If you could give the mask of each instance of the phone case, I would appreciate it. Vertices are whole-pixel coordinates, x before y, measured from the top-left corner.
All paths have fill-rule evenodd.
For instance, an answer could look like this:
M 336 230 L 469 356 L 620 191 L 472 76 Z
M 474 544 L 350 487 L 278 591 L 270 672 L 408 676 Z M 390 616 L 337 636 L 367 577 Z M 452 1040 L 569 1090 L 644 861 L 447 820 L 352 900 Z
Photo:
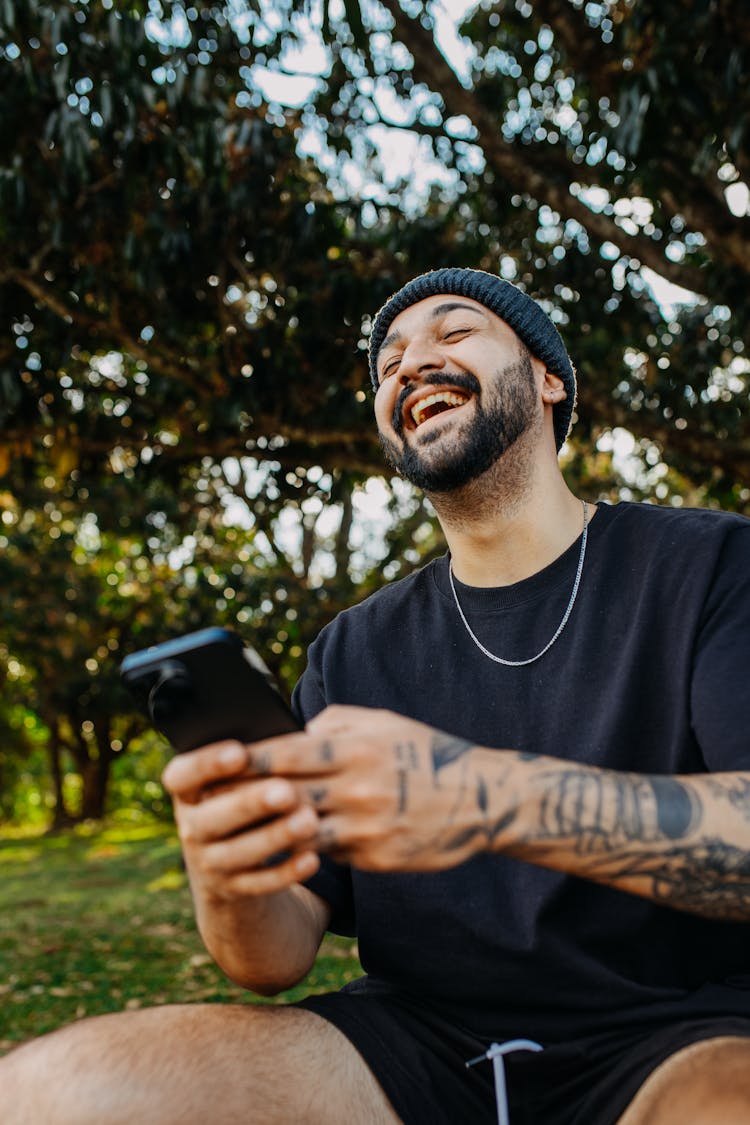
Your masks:
M 177 752 L 184 752 L 211 743 L 228 739 L 252 742 L 299 729 L 299 725 L 258 654 L 243 644 L 239 636 L 228 629 L 210 628 L 177 638 L 127 656 L 122 662 L 120 670 L 123 680 L 157 730 L 163 733 Z

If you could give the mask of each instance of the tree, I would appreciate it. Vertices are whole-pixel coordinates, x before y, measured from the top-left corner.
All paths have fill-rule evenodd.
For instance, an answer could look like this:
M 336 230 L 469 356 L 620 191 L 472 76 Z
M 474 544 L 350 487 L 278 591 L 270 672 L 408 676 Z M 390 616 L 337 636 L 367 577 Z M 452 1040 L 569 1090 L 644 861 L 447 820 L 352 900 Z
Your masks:
M 50 734 L 49 755 L 63 817 L 61 774 L 73 759 L 81 774 L 85 812 L 101 810 L 110 763 L 138 726 L 119 690 L 116 667 L 124 651 L 217 620 L 253 634 L 287 684 L 299 673 L 308 641 L 337 610 L 442 548 L 425 502 L 394 485 L 390 526 L 369 542 L 356 514 L 367 478 L 382 471 L 366 395 L 368 315 L 407 277 L 432 266 L 458 263 L 500 271 L 542 298 L 560 324 L 580 373 L 579 419 L 563 463 L 570 480 L 591 497 L 622 494 L 749 508 L 743 473 L 749 464 L 746 217 L 733 213 L 748 177 L 746 159 L 748 19 L 740 4 L 718 0 L 685 10 L 679 0 L 576 4 L 565 0 L 483 4 L 463 24 L 463 57 L 442 49 L 438 5 L 383 0 L 315 5 L 292 0 L 190 6 L 143 0 L 22 0 L 0 6 L 0 73 L 5 97 L 0 125 L 0 389 L 0 577 L 5 593 L 0 671 L 5 695 L 31 706 Z M 315 94 L 301 110 L 275 103 L 261 93 L 262 78 L 297 65 L 288 49 L 316 31 L 330 52 Z M 378 127 L 420 146 L 435 180 L 429 191 L 390 171 Z M 698 295 L 670 311 L 654 297 L 656 274 Z M 618 426 L 637 438 L 631 462 L 611 454 Z M 329 146 L 318 159 L 300 154 L 312 135 Z M 701 68 L 692 61 L 697 41 L 704 43 Z
M 462 65 L 449 62 L 438 43 L 440 5 L 384 0 L 365 9 L 369 50 L 354 50 L 350 35 L 330 36 L 331 73 L 317 103 L 332 146 L 355 151 L 376 124 L 421 140 L 421 150 L 455 171 L 458 205 L 448 209 L 455 233 L 452 247 L 443 242 L 433 257 L 434 265 L 474 258 L 478 236 L 485 242 L 478 264 L 500 271 L 550 302 L 579 368 L 581 387 L 576 446 L 587 450 L 608 430 L 621 426 L 635 434 L 652 464 L 647 488 L 656 485 L 653 462 L 665 457 L 677 476 L 658 485 L 662 497 L 676 494 L 747 510 L 750 496 L 745 484 L 750 466 L 747 350 L 749 242 L 747 133 L 750 126 L 750 13 L 741 0 L 694 3 L 646 0 L 522 0 L 478 4 L 462 25 Z M 688 291 L 686 305 L 670 310 L 656 300 L 656 276 Z M 410 274 L 410 261 L 396 280 Z
M 371 267 L 356 255 L 358 207 L 338 206 L 312 162 L 297 158 L 294 121 L 275 120 L 239 74 L 250 53 L 219 7 L 196 15 L 206 48 L 164 47 L 146 33 L 146 7 L 29 3 L 3 7 L 6 34 L 1 61 L 7 103 L 0 127 L 8 156 L 0 180 L 0 290 L 10 329 L 0 345 L 0 471 L 4 647 L 0 663 L 49 731 L 50 772 L 56 783 L 56 817 L 65 820 L 61 773 L 73 762 L 82 779 L 81 816 L 101 814 L 111 762 L 138 726 L 118 718 L 130 705 L 118 689 L 117 664 L 125 651 L 219 619 L 253 629 L 288 682 L 298 671 L 310 629 L 338 604 L 335 595 L 320 593 L 313 573 L 317 544 L 315 503 L 339 504 L 338 578 L 345 586 L 347 537 L 356 478 L 377 463 L 372 435 L 353 440 L 362 412 L 363 355 L 358 348 L 357 274 Z M 276 529 L 282 510 L 295 506 L 304 534 L 300 565 L 292 566 Z M 244 503 L 242 528 L 226 523 L 226 505 Z M 253 475 L 252 513 L 247 508 L 248 465 L 263 463 Z M 353 250 L 345 266 L 336 256 L 344 238 Z

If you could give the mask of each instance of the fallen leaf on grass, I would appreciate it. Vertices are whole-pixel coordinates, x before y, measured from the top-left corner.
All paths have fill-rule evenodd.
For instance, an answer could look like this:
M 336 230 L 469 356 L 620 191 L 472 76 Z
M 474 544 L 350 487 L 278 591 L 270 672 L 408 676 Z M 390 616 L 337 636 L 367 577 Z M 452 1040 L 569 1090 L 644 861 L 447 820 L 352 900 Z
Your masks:
M 191 956 L 189 960 L 190 967 L 197 968 L 209 964 L 213 964 L 213 959 L 207 954 L 198 953 Z
M 122 855 L 122 849 L 119 845 L 113 844 L 102 844 L 89 850 L 87 859 L 104 859 Z

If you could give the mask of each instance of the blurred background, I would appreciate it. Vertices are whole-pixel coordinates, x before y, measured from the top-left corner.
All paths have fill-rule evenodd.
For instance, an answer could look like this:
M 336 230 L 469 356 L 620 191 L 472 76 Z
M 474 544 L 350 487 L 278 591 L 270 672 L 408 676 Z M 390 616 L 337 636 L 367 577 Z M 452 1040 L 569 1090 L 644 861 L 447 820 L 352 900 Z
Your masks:
M 4 828 L 38 832 L 113 817 L 169 822 L 159 778 L 165 750 L 120 689 L 117 666 L 127 652 L 204 625 L 228 624 L 258 648 L 288 690 L 304 666 L 306 645 L 337 611 L 444 550 L 429 502 L 384 472 L 372 422 L 366 351 L 371 316 L 396 287 L 423 269 L 460 264 L 498 272 L 538 297 L 559 326 L 580 376 L 577 422 L 561 459 L 571 486 L 591 500 L 627 498 L 750 512 L 750 406 L 748 402 L 750 10 L 742 0 L 334 0 L 232 0 L 226 3 L 2 0 L 0 8 L 0 811 Z

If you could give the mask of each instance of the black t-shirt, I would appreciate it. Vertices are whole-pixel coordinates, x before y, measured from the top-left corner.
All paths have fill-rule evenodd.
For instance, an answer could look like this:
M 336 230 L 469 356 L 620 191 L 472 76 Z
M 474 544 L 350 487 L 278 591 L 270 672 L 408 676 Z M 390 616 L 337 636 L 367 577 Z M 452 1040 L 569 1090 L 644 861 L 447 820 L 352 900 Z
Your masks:
M 293 695 L 296 709 L 306 721 L 331 702 L 387 708 L 489 748 L 510 748 L 608 768 L 654 774 L 686 774 L 750 768 L 750 520 L 722 513 L 624 503 L 601 506 L 592 521 L 580 590 L 566 629 L 544 657 L 525 667 L 498 666 L 479 651 L 460 622 L 448 581 L 448 558 L 442 558 L 339 615 L 310 647 L 308 667 Z M 422 874 L 373 874 L 326 862 L 308 885 L 332 905 L 332 930 L 357 934 L 366 980 L 355 987 L 401 991 L 439 1008 L 477 1033 L 500 1038 L 523 1035 L 549 1040 L 650 1018 L 673 1018 L 691 1008 L 750 1013 L 750 929 L 745 924 L 706 920 L 610 888 L 500 855 L 483 854 L 451 870 Z M 489 650 L 507 659 L 523 660 L 543 648 L 557 628 L 570 598 L 580 551 L 580 540 L 543 571 L 508 588 L 457 587 L 461 604 L 474 631 Z

